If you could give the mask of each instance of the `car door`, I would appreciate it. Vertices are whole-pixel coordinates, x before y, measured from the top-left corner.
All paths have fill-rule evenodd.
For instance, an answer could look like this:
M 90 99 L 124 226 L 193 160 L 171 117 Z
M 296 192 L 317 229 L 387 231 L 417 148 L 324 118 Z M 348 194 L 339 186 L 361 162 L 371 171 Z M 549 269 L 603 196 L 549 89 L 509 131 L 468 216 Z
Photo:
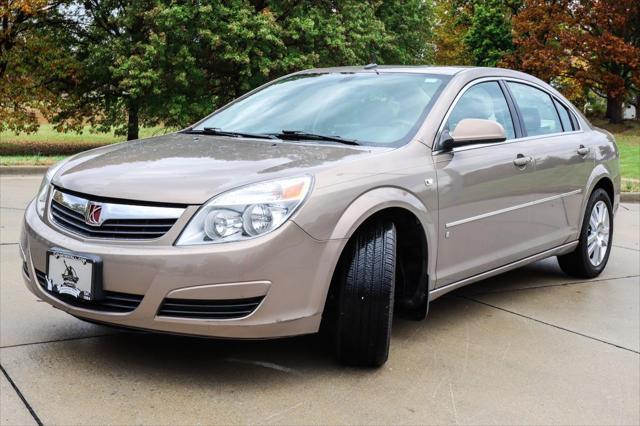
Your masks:
M 499 122 L 505 129 L 507 142 L 457 147 L 450 151 L 442 151 L 435 147 L 434 158 L 438 188 L 439 218 L 437 269 L 437 287 L 443 286 L 523 258 L 532 253 L 527 241 L 535 237 L 535 232 L 529 227 L 531 216 L 528 204 L 534 200 L 537 187 L 531 176 L 535 172 L 532 154 L 526 141 L 518 142 L 521 132 L 510 98 L 506 96 L 506 87 L 497 81 L 481 81 L 463 90 L 446 116 L 441 131 L 453 131 L 459 121 L 466 118 L 490 119 Z
M 507 85 L 512 96 L 523 126 L 523 131 L 535 162 L 535 169 L 531 177 L 536 184 L 532 191 L 535 195 L 536 203 L 530 207 L 532 213 L 530 227 L 534 231 L 534 237 L 530 242 L 532 249 L 539 252 L 556 247 L 575 238 L 581 221 L 583 197 L 589 195 L 583 193 L 588 178 L 593 166 L 593 156 L 590 152 L 590 147 L 583 145 L 583 133 L 579 130 L 576 118 L 567 106 L 542 89 L 523 82 L 508 81 Z

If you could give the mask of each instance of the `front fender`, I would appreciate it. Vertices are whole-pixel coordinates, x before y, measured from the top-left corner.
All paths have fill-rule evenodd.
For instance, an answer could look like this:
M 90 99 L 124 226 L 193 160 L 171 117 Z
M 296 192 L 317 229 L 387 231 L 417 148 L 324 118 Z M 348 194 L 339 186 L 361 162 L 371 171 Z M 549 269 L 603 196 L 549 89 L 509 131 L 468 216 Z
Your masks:
M 346 239 L 350 238 L 364 221 L 376 213 L 388 208 L 401 208 L 411 212 L 417 217 L 426 233 L 427 241 L 428 244 L 432 243 L 430 235 L 435 229 L 434 219 L 423 203 L 414 195 L 407 191 L 396 187 L 382 187 L 373 189 L 363 194 L 354 200 L 344 211 L 330 235 L 329 239 Z
M 399 208 L 411 212 L 418 220 L 424 230 L 427 244 L 427 268 L 429 279 L 429 288 L 432 288 L 436 278 L 435 273 L 437 246 L 436 230 L 437 226 L 437 218 L 417 196 L 406 190 L 395 187 L 378 187 L 362 194 L 352 202 L 348 206 L 340 216 L 329 237 L 330 240 L 342 240 L 342 248 L 364 222 L 378 212 L 390 208 Z M 435 204 L 437 198 L 434 191 L 433 196 Z M 435 205 L 432 210 L 436 211 Z

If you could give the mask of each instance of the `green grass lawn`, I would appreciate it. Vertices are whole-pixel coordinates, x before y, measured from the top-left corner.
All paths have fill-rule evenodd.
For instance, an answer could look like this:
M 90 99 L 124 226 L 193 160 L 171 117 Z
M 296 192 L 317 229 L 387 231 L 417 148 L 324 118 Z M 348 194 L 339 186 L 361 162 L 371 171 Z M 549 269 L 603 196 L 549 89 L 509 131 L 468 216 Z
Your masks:
M 48 157 L 67 156 L 90 149 L 118 142 L 125 141 L 125 137 L 112 134 L 91 132 L 88 128 L 81 133 L 61 133 L 56 131 L 52 125 L 43 124 L 35 134 L 21 134 L 17 135 L 10 132 L 0 132 L 0 165 L 15 165 L 36 163 L 41 164 L 54 162 L 54 158 L 47 159 Z M 145 138 L 166 133 L 172 130 L 162 127 L 154 127 L 150 128 L 141 128 L 140 137 Z
M 18 135 L 8 131 L 0 132 L 0 143 L 25 141 L 46 143 L 47 142 L 61 142 L 68 143 L 89 142 L 99 144 L 106 144 L 123 141 L 127 138 L 123 136 L 116 136 L 111 133 L 92 133 L 88 127 L 80 134 L 72 132 L 66 133 L 62 133 L 55 130 L 54 126 L 47 124 L 42 124 L 37 132 L 32 134 L 27 134 L 23 133 Z M 158 127 L 144 128 L 140 128 L 140 137 L 144 138 L 165 133 L 168 131 L 164 128 L 159 126 Z
M 631 192 L 636 192 L 640 191 L 640 121 L 626 121 L 622 124 L 612 125 L 602 120 L 594 120 L 592 124 L 604 128 L 614 134 L 620 153 L 620 160 L 622 180 L 622 191 Z
M 124 137 L 114 136 L 113 134 L 93 133 L 87 129 L 80 134 L 74 133 L 59 133 L 50 124 L 43 124 L 37 133 L 16 135 L 9 132 L 0 132 L 0 166 L 15 165 L 47 165 L 52 164 L 72 154 L 100 146 L 122 141 Z M 594 125 L 604 128 L 613 133 L 616 139 L 621 155 L 621 170 L 623 178 L 622 191 L 640 191 L 640 121 L 627 121 L 623 124 L 611 125 L 604 120 L 594 119 Z M 172 130 L 161 127 L 140 129 L 140 137 L 144 138 L 162 134 Z
M 621 174 L 623 178 L 623 191 L 640 191 L 640 136 L 618 136 L 616 139 L 620 154 Z

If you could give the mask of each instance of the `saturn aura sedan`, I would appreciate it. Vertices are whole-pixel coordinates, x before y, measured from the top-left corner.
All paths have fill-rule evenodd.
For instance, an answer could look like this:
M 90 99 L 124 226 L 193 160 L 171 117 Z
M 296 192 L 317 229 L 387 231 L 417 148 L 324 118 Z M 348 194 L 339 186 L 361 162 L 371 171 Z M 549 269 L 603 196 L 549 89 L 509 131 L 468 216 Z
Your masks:
M 612 244 L 613 218 L 619 202 L 619 154 L 611 134 L 592 126 L 572 104 L 549 85 L 529 75 L 505 69 L 438 67 L 385 67 L 371 66 L 309 70 L 282 77 L 233 101 L 192 126 L 172 134 L 98 148 L 73 156 L 47 171 L 36 197 L 26 210 L 20 244 L 26 287 L 43 301 L 83 320 L 133 329 L 222 338 L 276 338 L 327 331 L 341 363 L 376 367 L 387 361 L 393 315 L 416 319 L 425 318 L 430 302 L 459 287 L 555 255 L 562 270 L 571 276 L 596 277 L 606 267 Z

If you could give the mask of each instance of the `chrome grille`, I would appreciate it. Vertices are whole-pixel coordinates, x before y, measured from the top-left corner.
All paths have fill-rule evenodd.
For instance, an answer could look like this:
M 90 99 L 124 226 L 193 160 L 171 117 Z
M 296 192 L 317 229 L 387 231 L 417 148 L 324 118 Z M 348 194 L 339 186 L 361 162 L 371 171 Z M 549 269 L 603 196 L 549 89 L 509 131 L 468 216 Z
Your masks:
M 119 203 L 113 202 L 102 202 L 98 199 L 71 194 L 55 188 L 50 205 L 50 214 L 54 223 L 70 231 L 83 236 L 94 238 L 143 240 L 148 239 L 155 239 L 161 237 L 168 232 L 182 213 L 185 208 L 165 207 Z M 90 225 L 86 219 L 86 210 L 89 203 L 99 203 L 102 209 L 102 215 L 105 219 L 98 225 Z

